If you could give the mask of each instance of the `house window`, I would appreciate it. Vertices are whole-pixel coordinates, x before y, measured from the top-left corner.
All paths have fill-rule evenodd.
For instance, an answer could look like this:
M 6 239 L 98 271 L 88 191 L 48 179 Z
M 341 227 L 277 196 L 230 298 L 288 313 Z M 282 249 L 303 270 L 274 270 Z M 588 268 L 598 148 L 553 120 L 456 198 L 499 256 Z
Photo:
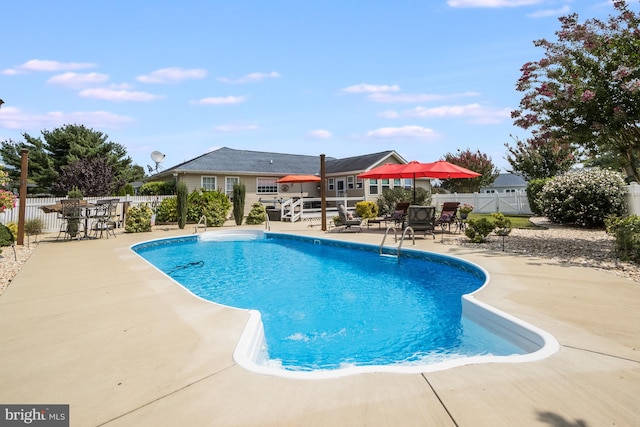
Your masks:
M 226 194 L 228 197 L 232 197 L 233 193 L 233 189 L 234 185 L 239 184 L 239 177 L 227 177 L 225 178 L 226 182 L 225 188 L 226 190 Z
M 496 191 L 492 189 L 488 189 L 484 191 L 486 192 L 484 193 L 491 194 L 496 193 Z
M 211 191 L 215 191 L 216 189 L 216 177 L 212 176 L 202 176 L 201 179 L 201 188 L 205 190 Z
M 404 188 L 407 189 L 411 189 L 413 186 L 413 179 L 411 178 L 405 178 L 404 181 Z
M 363 179 L 358 177 L 356 179 L 356 188 L 358 189 L 362 189 L 363 187 Z
M 328 178 L 327 183 L 327 189 L 330 191 L 334 191 L 335 189 L 335 182 L 334 178 Z
M 355 181 L 354 176 L 348 176 L 347 179 L 347 190 L 353 190 L 355 187 Z
M 387 190 L 390 188 L 390 180 L 388 179 L 382 179 L 382 191 Z
M 257 189 L 256 194 L 273 194 L 278 192 L 277 178 L 257 178 Z
M 393 186 L 394 188 L 398 188 L 401 187 L 401 179 L 399 178 L 395 178 L 393 181 Z
M 514 189 L 507 189 L 506 188 L 505 193 L 516 193 L 516 190 Z
M 376 179 L 370 179 L 369 182 L 369 194 L 373 195 L 377 195 L 379 193 L 378 190 L 378 180 Z

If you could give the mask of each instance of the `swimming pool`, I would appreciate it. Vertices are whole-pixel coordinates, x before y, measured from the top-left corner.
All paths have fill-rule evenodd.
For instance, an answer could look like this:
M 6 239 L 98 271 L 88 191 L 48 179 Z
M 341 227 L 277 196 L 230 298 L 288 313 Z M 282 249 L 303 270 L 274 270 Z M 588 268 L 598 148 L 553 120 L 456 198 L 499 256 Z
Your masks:
M 194 294 L 209 301 L 251 311 L 251 317 L 234 355 L 237 362 L 251 370 L 279 375 L 311 377 L 344 375 L 349 373 L 373 371 L 421 372 L 497 358 L 521 358 L 541 357 L 540 352 L 551 340 L 544 333 L 476 302 L 469 294 L 484 286 L 489 276 L 482 269 L 465 261 L 420 251 L 404 250 L 401 259 L 378 256 L 378 247 L 251 230 L 234 232 L 211 232 L 193 236 L 145 242 L 131 248 L 137 253 Z

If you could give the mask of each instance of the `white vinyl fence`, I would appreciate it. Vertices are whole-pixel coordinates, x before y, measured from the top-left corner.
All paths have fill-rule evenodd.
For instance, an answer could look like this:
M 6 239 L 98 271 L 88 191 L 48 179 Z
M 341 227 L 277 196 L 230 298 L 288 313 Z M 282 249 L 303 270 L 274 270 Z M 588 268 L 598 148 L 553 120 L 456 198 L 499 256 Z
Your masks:
M 443 204 L 441 203 L 454 201 L 462 204 L 466 203 L 474 206 L 474 212 L 479 213 L 489 213 L 500 212 L 506 214 L 519 214 L 532 215 L 525 190 L 518 190 L 520 191 L 508 193 L 474 193 L 432 194 L 432 204 L 438 207 Z M 628 208 L 628 213 L 632 215 L 640 215 L 640 185 L 634 182 L 626 187 L 626 192 Z
M 56 232 L 60 230 L 62 222 L 57 213 L 45 213 L 40 207 L 50 205 L 57 203 L 62 198 L 59 197 L 55 198 L 26 198 L 25 220 L 39 218 L 43 220 L 44 226 L 43 232 Z M 112 197 L 85 197 L 84 199 L 91 203 L 103 199 L 120 199 L 117 209 L 117 213 L 123 224 L 124 222 L 126 209 L 132 206 L 136 206 L 142 203 L 147 203 L 151 206 L 159 202 L 164 198 L 174 196 L 132 196 Z M 10 209 L 0 214 L 0 222 L 4 224 L 12 222 L 18 223 L 19 207 L 19 201 L 14 209 Z
M 488 213 L 501 212 L 505 214 L 521 214 L 528 215 L 532 213 L 524 190 L 511 193 L 476 193 L 432 194 L 432 205 L 439 207 L 445 202 L 456 201 L 462 204 L 466 203 L 474 206 L 474 213 Z M 61 221 L 56 213 L 45 213 L 40 207 L 57 203 L 61 198 L 27 198 L 25 214 L 25 220 L 36 218 L 41 218 L 45 224 L 43 232 L 55 232 L 60 229 Z M 165 198 L 175 196 L 122 196 L 118 205 L 118 214 L 124 223 L 125 212 L 128 207 L 136 206 L 142 203 L 147 203 L 152 206 Z M 640 185 L 632 182 L 627 188 L 628 214 L 640 215 Z M 10 209 L 0 214 L 0 223 L 6 224 L 12 222 L 18 222 L 19 207 L 17 205 L 14 209 Z M 93 198 L 84 198 L 90 202 L 111 197 L 97 197 Z

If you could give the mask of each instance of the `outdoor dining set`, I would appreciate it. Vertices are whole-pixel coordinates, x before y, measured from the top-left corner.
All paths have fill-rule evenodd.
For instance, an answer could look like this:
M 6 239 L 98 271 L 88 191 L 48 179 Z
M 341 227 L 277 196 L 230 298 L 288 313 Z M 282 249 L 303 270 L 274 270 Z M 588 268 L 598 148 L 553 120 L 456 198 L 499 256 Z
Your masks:
M 57 213 L 58 217 L 61 221 L 61 225 L 56 240 L 61 238 L 66 239 L 79 239 L 101 238 L 105 236 L 108 238 L 110 234 L 115 238 L 115 229 L 118 225 L 117 206 L 119 199 L 104 199 L 91 202 L 81 199 L 72 199 L 63 199 L 53 205 L 43 207 L 43 210 L 48 213 Z

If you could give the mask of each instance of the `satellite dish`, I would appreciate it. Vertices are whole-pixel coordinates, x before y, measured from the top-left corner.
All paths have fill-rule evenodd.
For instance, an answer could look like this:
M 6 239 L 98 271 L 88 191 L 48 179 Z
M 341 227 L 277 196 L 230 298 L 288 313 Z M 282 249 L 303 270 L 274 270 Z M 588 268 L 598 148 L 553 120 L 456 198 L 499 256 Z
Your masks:
M 153 151 L 151 154 L 151 158 L 155 163 L 155 172 L 157 173 L 159 169 L 159 164 L 164 160 L 165 156 L 166 155 L 158 151 Z M 152 167 L 148 166 L 150 173 L 152 172 Z

